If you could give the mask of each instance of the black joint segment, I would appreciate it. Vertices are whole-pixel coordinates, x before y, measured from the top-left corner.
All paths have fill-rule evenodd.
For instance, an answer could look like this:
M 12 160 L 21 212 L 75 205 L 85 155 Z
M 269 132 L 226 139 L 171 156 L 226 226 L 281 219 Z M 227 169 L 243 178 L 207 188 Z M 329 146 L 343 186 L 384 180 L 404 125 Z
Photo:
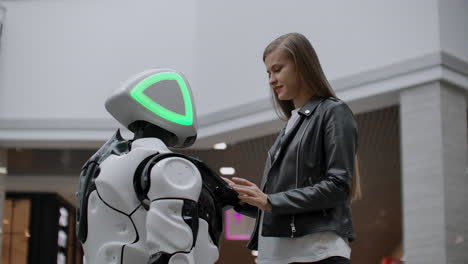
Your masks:
M 141 201 L 141 205 L 142 205 L 144 209 L 148 211 L 150 209 L 150 205 L 151 201 L 149 199 L 145 199 Z
M 172 256 L 172 254 L 170 254 L 163 252 L 158 252 L 158 253 L 151 255 L 148 263 L 151 264 L 168 264 L 170 259 Z
M 232 206 L 238 205 L 240 201 L 238 197 L 238 193 L 228 186 L 226 182 L 214 171 L 202 162 L 194 158 L 189 158 L 197 167 L 202 175 L 204 187 L 214 194 L 221 207 Z
M 216 196 L 222 201 L 222 205 L 223 207 L 228 206 L 234 206 L 238 205 L 240 201 L 238 197 L 238 193 L 231 188 L 227 186 L 219 186 L 215 191 Z
M 182 216 L 185 222 L 189 225 L 192 230 L 192 234 L 193 240 L 192 248 L 194 248 L 196 243 L 198 232 L 199 227 L 199 223 L 198 206 L 196 202 L 189 200 L 184 200 L 184 204 L 182 210 Z
M 149 206 L 150 202 L 149 198 L 147 196 L 151 183 L 151 170 L 155 163 L 154 159 L 159 153 L 151 155 L 144 159 L 138 166 L 135 172 L 133 179 L 133 184 L 135 193 L 141 204 L 145 210 L 149 210 Z
M 198 215 L 200 219 L 204 219 L 208 224 L 209 228 L 209 234 L 211 238 L 215 245 L 219 246 L 220 241 L 223 229 L 222 220 L 223 222 L 222 213 L 222 208 L 220 205 L 220 201 L 217 200 L 215 195 L 208 189 L 204 185 L 198 200 Z

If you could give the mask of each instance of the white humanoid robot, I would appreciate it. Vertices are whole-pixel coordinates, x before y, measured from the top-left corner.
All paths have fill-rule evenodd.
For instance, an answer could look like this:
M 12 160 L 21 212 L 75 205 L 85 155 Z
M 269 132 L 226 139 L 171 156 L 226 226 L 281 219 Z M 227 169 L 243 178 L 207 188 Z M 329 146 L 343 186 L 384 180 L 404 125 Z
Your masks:
M 237 194 L 224 183 L 221 178 L 199 160 L 172 152 L 167 147 L 188 147 L 196 140 L 196 118 L 189 84 L 183 75 L 171 69 L 148 70 L 131 78 L 106 101 L 106 108 L 112 116 L 134 133 L 132 141 L 123 139 L 119 131 L 88 160 L 82 169 L 77 197 L 78 202 L 77 217 L 77 235 L 83 246 L 85 263 L 90 264 L 144 264 L 176 264 L 189 263 L 206 264 L 213 263 L 219 258 L 218 248 L 222 231 L 222 208 L 238 203 Z

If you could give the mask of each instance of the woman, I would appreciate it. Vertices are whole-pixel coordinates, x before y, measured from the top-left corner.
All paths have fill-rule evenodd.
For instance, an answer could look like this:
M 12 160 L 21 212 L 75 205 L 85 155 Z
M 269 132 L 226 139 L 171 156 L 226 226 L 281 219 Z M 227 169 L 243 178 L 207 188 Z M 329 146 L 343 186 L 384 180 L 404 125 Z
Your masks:
M 350 249 L 348 242 L 354 240 L 354 233 L 351 218 L 350 201 L 360 197 L 360 189 L 356 163 L 357 137 L 357 126 L 351 111 L 344 102 L 336 98 L 324 74 L 315 51 L 308 40 L 300 33 L 289 33 L 278 38 L 269 44 L 264 51 L 263 58 L 269 78 L 277 113 L 288 121 L 268 153 L 265 169 L 260 187 L 243 178 L 225 179 L 233 189 L 237 191 L 243 204 L 235 208 L 238 212 L 257 218 L 255 230 L 247 248 L 254 250 L 258 248 L 258 263 L 350 263 Z

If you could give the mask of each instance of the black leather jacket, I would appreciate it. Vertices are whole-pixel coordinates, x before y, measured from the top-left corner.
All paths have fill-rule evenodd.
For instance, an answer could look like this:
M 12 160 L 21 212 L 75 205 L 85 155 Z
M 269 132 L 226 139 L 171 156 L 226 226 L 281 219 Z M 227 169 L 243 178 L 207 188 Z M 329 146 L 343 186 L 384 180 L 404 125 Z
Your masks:
M 349 107 L 341 100 L 335 98 L 313 97 L 299 110 L 300 118 L 289 132 L 284 136 L 284 128 L 270 149 L 266 163 L 261 185 L 261 189 L 267 194 L 273 210 L 264 212 L 262 236 L 273 237 L 297 237 L 313 233 L 325 231 L 334 231 L 342 237 L 351 241 L 355 239 L 351 217 L 350 198 L 355 155 L 357 148 L 357 124 Z M 256 207 L 246 205 L 234 207 L 237 211 L 246 215 L 258 218 L 248 248 L 253 250 L 257 249 L 259 217 L 259 212 Z

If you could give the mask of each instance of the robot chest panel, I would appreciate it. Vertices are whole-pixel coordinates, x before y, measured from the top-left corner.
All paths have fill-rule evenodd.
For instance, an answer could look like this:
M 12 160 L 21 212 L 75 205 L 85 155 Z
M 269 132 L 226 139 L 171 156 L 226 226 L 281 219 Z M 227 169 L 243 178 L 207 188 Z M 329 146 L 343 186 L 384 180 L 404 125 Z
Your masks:
M 133 180 L 138 167 L 143 160 L 152 155 L 157 153 L 157 150 L 143 149 L 135 149 L 130 152 L 121 156 L 112 155 L 102 162 L 100 166 L 100 172 L 95 182 L 97 191 L 101 199 L 112 208 L 126 214 L 129 214 L 135 210 L 141 204 L 135 192 L 133 185 Z

